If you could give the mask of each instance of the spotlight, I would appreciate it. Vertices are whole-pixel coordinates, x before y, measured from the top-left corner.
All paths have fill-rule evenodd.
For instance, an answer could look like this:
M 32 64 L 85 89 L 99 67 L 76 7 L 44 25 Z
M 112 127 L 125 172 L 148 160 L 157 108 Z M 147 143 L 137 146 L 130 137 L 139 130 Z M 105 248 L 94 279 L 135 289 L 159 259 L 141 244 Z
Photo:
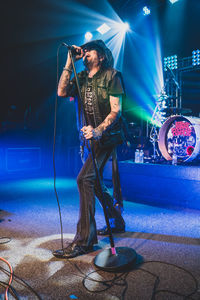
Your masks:
M 128 23 L 127 22 L 122 24 L 121 23 L 122 29 L 122 31 L 125 32 L 129 31 L 130 27 Z
M 146 5 L 144 8 L 143 6 L 143 14 L 145 15 L 149 15 L 151 11 L 150 10 Z
M 179 0 L 168 0 L 173 4 Z
M 200 50 L 194 50 L 192 53 L 192 64 L 193 66 L 200 65 Z
M 127 31 L 131 30 L 130 29 L 129 23 L 125 22 L 126 23 L 120 22 L 114 22 L 114 25 L 112 29 L 117 33 L 118 33 L 118 39 L 120 35 L 122 39 L 123 39 Z
M 105 23 L 103 24 L 99 27 L 98 26 L 97 31 L 103 35 L 104 34 L 108 32 L 111 28 Z
M 173 70 L 173 69 L 177 69 L 178 68 L 177 55 L 172 55 L 174 56 L 166 57 L 164 59 L 164 71 L 167 71 L 167 67 Z
M 91 32 L 86 32 L 85 37 L 86 41 L 90 41 L 91 40 L 93 36 Z

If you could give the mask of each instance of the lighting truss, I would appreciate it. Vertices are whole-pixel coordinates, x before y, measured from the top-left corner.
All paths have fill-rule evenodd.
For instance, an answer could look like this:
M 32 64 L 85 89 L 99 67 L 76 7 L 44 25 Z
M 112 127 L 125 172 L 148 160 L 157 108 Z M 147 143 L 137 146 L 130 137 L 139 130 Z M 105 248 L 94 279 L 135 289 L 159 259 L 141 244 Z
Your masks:
M 152 126 L 150 132 L 150 136 L 149 134 L 150 141 L 153 145 L 153 159 L 155 160 L 159 157 L 159 153 L 157 149 L 157 145 L 158 139 L 159 129 L 165 121 L 166 119 L 166 114 L 165 110 L 167 107 L 167 105 L 166 104 L 169 97 L 166 95 L 165 91 L 165 87 L 163 87 L 159 96 L 156 102 L 156 106 L 153 113 L 151 120 L 151 124 Z
M 153 114 L 151 119 L 151 123 L 155 126 L 160 128 L 166 119 L 166 111 L 165 111 L 167 107 L 166 102 L 167 104 L 167 99 L 169 98 L 166 94 L 164 90 L 162 90 L 156 102 L 156 106 Z

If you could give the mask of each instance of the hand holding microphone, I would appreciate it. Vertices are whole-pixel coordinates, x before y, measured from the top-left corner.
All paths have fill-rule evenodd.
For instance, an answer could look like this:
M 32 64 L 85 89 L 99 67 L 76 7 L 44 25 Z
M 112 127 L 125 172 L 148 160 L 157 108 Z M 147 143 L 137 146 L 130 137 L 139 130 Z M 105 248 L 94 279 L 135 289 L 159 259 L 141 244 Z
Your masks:
M 73 45 L 67 45 L 67 44 L 63 42 L 62 45 L 66 47 L 67 47 L 68 50 L 71 50 L 72 54 L 75 56 L 75 60 L 77 61 L 81 59 L 84 55 L 83 49 L 79 46 Z M 69 57 L 69 54 L 68 55 Z

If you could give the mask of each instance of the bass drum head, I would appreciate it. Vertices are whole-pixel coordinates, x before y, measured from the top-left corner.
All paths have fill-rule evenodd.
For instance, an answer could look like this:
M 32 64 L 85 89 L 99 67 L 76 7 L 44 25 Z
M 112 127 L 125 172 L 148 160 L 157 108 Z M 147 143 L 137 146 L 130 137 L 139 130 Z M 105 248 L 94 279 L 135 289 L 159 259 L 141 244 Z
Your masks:
M 195 159 L 199 159 L 200 155 L 200 119 L 195 117 L 190 117 L 174 115 L 167 119 L 160 129 L 159 134 L 158 142 L 159 148 L 163 156 L 167 160 L 171 160 L 174 152 L 177 156 L 177 160 L 180 162 L 189 162 Z

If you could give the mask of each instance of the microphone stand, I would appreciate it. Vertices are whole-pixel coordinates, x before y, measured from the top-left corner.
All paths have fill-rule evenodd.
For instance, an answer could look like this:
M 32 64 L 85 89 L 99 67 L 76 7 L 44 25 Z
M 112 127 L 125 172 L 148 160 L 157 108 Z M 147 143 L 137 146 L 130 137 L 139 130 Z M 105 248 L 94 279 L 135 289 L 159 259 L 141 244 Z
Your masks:
M 132 248 L 122 247 L 115 247 L 112 233 L 106 209 L 106 204 L 103 192 L 101 178 L 95 154 L 94 147 L 94 141 L 91 139 L 89 142 L 91 150 L 91 154 L 94 167 L 96 175 L 97 182 L 100 190 L 100 195 L 104 213 L 105 219 L 109 234 L 110 245 L 110 249 L 106 249 L 100 252 L 94 259 L 94 265 L 99 268 L 105 271 L 116 272 L 124 269 L 129 267 L 135 262 L 137 257 L 136 252 Z M 84 107 L 81 95 L 80 86 L 75 66 L 73 54 L 72 49 L 68 49 L 71 60 L 75 79 L 78 91 L 78 100 L 82 109 L 86 123 L 87 121 L 87 116 Z

